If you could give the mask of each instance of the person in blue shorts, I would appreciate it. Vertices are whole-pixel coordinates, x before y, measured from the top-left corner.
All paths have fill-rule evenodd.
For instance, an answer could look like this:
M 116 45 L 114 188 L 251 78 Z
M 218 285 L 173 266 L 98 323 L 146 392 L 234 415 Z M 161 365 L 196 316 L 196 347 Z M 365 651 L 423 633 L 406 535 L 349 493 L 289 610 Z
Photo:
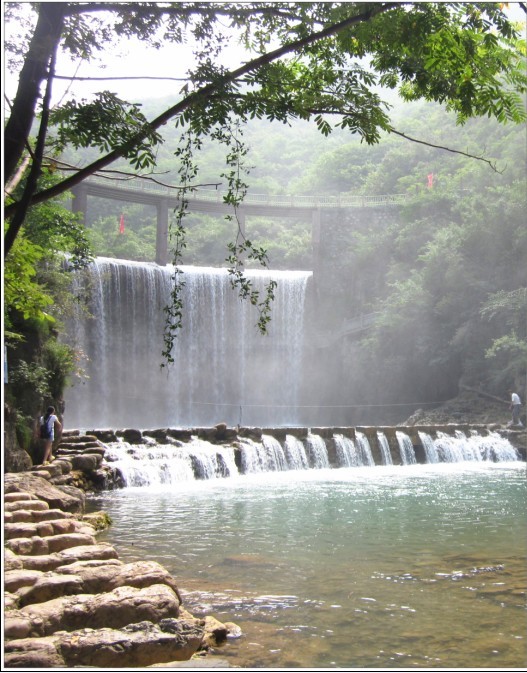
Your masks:
M 52 460 L 52 449 L 56 431 L 57 435 L 62 431 L 62 426 L 58 418 L 55 414 L 55 409 L 53 406 L 49 406 L 45 414 L 40 419 L 40 437 L 43 447 L 43 457 L 42 464 L 46 465 Z

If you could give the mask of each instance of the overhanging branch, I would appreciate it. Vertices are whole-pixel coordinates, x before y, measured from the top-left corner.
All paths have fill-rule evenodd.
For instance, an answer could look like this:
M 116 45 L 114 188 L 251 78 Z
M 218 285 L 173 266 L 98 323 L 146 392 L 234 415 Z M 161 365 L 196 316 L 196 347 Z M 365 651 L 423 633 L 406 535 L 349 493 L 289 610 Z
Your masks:
M 389 132 L 399 136 L 407 140 L 430 147 L 435 149 L 439 149 L 453 153 L 462 155 L 469 158 L 478 160 L 488 164 L 496 173 L 502 174 L 504 172 L 498 170 L 495 164 L 490 160 L 484 157 L 478 156 L 464 151 L 451 148 L 445 146 L 414 138 L 402 132 L 396 130 L 392 127 L 390 127 Z
M 148 131 L 161 127 L 174 117 L 186 111 L 196 103 L 205 99 L 214 94 L 227 84 L 237 80 L 244 75 L 272 62 L 290 53 L 297 51 L 326 38 L 333 36 L 354 25 L 370 20 L 375 16 L 397 7 L 401 4 L 394 2 L 374 5 L 367 12 L 347 18 L 339 22 L 298 40 L 288 43 L 249 62 L 232 71 L 226 73 L 214 82 L 204 86 L 164 112 L 147 125 Z M 122 157 L 129 148 L 134 146 L 144 138 L 147 132 L 142 130 L 126 143 L 82 169 L 77 174 L 66 179 L 55 186 L 35 194 L 31 201 L 31 205 L 38 204 L 60 195 L 72 188 L 94 173 Z M 5 208 L 5 214 L 7 218 L 12 217 L 18 207 L 18 203 L 12 203 Z

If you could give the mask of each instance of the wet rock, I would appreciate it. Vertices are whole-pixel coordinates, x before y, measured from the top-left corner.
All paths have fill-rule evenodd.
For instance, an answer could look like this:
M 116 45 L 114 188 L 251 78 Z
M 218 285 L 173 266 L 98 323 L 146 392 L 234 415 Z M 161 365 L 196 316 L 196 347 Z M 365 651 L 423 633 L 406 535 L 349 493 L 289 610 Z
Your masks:
M 141 431 L 136 429 L 127 429 L 121 430 L 116 432 L 118 437 L 122 437 L 124 441 L 133 444 L 143 444 L 144 440 Z
M 212 616 L 209 615 L 204 618 L 204 627 L 203 646 L 209 648 L 215 648 L 223 646 L 227 641 L 229 631 L 226 625 L 220 622 Z
M 33 509 L 56 508 L 68 512 L 79 513 L 84 511 L 85 496 L 83 492 L 78 489 L 72 487 L 62 486 L 58 487 L 51 484 L 45 479 L 33 473 L 25 472 L 24 473 L 8 474 L 4 475 L 4 484 L 5 492 L 8 493 L 15 491 L 27 491 L 37 496 L 41 502 L 39 506 L 31 505 L 18 506 L 19 502 L 6 503 L 6 507 L 9 505 L 10 512 L 14 509 Z M 36 503 L 37 501 L 27 501 Z
M 104 628 L 96 630 L 86 628 L 54 637 L 17 639 L 6 644 L 5 653 L 5 664 L 10 667 L 26 668 L 33 667 L 98 667 L 102 668 L 125 667 L 141 668 L 171 661 L 187 661 L 200 647 L 203 636 L 203 628 L 197 620 L 185 620 L 165 619 L 157 625 L 147 621 L 131 624 L 121 629 Z
M 85 453 L 83 454 L 78 454 L 71 457 L 71 461 L 73 470 L 76 470 L 88 472 L 93 471 L 98 469 L 102 463 L 103 457 L 101 454 L 91 453 Z
M 138 588 L 144 588 L 152 585 L 163 584 L 171 588 L 177 596 L 180 604 L 182 601 L 175 580 L 165 568 L 155 561 L 139 561 L 126 564 L 99 564 L 95 565 L 85 562 L 74 563 L 58 568 L 57 572 L 63 575 L 75 575 L 81 579 L 85 593 L 100 593 L 104 591 L 110 591 L 118 587 L 127 586 Z
M 156 623 L 167 617 L 179 617 L 179 601 L 175 593 L 165 585 L 153 585 L 142 589 L 130 587 L 120 587 L 108 593 L 93 595 L 82 594 L 58 598 L 41 603 L 29 605 L 18 610 L 14 610 L 5 615 L 5 635 L 6 639 L 47 636 L 59 631 L 72 631 L 83 627 L 96 629 L 105 627 L 120 628 L 139 620 L 144 620 Z
M 69 534 L 55 535 L 44 537 L 34 536 L 30 538 L 16 538 L 10 539 L 5 542 L 5 546 L 17 554 L 31 556 L 51 554 L 77 546 L 95 545 L 95 539 L 93 535 L 82 533 L 67 533 Z
M 73 563 L 80 560 L 95 560 L 99 561 L 118 558 L 117 553 L 113 546 L 105 543 L 97 543 L 99 544 L 75 546 L 57 553 L 36 556 L 30 555 L 15 555 L 16 559 L 22 564 L 20 567 L 27 569 L 46 571 L 54 570 L 61 566 Z
M 104 429 L 100 430 L 93 430 L 89 432 L 89 434 L 96 437 L 100 442 L 109 443 L 118 441 L 118 438 L 114 431 L 110 429 Z

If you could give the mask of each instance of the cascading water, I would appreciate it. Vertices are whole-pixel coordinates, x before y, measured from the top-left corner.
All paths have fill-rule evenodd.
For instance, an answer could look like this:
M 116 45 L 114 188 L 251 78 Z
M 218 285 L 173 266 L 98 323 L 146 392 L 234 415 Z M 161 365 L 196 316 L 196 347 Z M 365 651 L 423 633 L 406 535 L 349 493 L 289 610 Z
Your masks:
M 374 462 L 371 449 L 368 438 L 364 434 L 360 432 L 356 432 L 356 441 L 360 456 L 362 465 L 373 466 Z
M 183 326 L 174 345 L 174 364 L 161 369 L 165 308 L 169 301 L 173 268 L 148 264 L 98 258 L 85 273 L 75 275 L 76 292 L 87 297 L 91 319 L 80 311 L 69 330 L 69 340 L 87 359 L 85 381 L 67 391 L 65 420 L 68 428 L 117 427 L 210 426 L 218 423 L 260 425 L 298 425 L 297 410 L 302 370 L 303 320 L 306 288 L 311 272 L 293 271 L 246 271 L 254 287 L 262 291 L 270 279 L 277 281 L 268 335 L 261 335 L 255 325 L 257 317 L 249 302 L 240 300 L 231 286 L 227 269 L 182 267 Z
M 439 463 L 440 461 L 439 454 L 435 443 L 431 436 L 425 432 L 419 431 L 418 434 L 424 449 L 427 463 Z
M 407 465 L 414 464 L 418 461 L 416 461 L 415 451 L 410 437 L 401 431 L 397 431 L 396 436 L 399 446 L 402 465 Z
M 382 459 L 384 465 L 392 465 L 393 461 L 390 449 L 388 440 L 386 436 L 383 432 L 377 432 L 377 437 Z
M 183 481 L 237 477 L 241 475 L 312 469 L 370 467 L 375 465 L 367 436 L 357 431 L 354 440 L 339 433 L 334 434 L 331 440 L 335 450 L 330 462 L 325 440 L 308 431 L 302 440 L 288 433 L 282 441 L 264 432 L 260 441 L 241 436 L 230 444 L 215 444 L 194 436 L 184 442 L 168 437 L 162 445 L 147 435 L 143 437 L 143 444 L 137 445 L 121 441 L 108 443 L 105 457 L 107 462 L 119 471 L 126 486 L 170 486 Z M 520 461 L 520 455 L 508 440 L 492 432 L 482 435 L 472 431 L 469 436 L 457 430 L 453 436 L 438 431 L 436 440 L 423 431 L 418 433 L 422 444 L 426 463 L 493 462 Z M 417 463 L 412 441 L 406 433 L 396 431 L 402 465 L 411 466 Z M 389 443 L 384 433 L 378 432 L 380 463 L 396 468 L 391 455 Z
M 325 442 L 321 437 L 310 432 L 307 436 L 306 441 L 309 460 L 310 465 L 315 469 L 329 468 L 329 459 Z
M 299 439 L 291 435 L 287 435 L 284 446 L 284 450 L 287 462 L 291 469 L 297 470 L 298 469 L 308 469 L 309 464 L 304 445 Z
M 438 432 L 434 444 L 441 462 L 484 461 L 502 462 L 518 460 L 518 452 L 507 440 L 492 432 L 483 437 L 474 433 L 467 437 L 463 432 L 456 430 L 454 438 L 442 432 Z
M 333 438 L 339 467 L 352 467 L 359 466 L 361 463 L 355 444 L 352 439 L 340 434 L 335 434 Z

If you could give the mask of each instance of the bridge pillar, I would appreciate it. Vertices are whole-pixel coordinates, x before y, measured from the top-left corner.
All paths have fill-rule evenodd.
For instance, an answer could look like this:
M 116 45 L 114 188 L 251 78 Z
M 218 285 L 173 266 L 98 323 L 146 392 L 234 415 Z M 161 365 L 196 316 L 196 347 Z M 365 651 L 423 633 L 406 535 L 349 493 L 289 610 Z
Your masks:
M 321 211 L 320 207 L 318 207 L 312 211 L 312 226 L 311 230 L 312 236 L 312 257 L 313 273 L 316 274 L 319 268 L 320 260 L 321 225 Z
M 156 263 L 161 266 L 165 266 L 168 261 L 168 219 L 169 207 L 167 198 L 163 198 L 156 204 L 157 216 L 156 245 Z
M 73 200 L 72 198 L 72 211 L 75 213 L 81 212 L 83 216 L 83 223 L 87 222 L 86 221 L 87 205 L 87 200 L 88 192 L 87 188 L 82 184 L 72 187 Z

